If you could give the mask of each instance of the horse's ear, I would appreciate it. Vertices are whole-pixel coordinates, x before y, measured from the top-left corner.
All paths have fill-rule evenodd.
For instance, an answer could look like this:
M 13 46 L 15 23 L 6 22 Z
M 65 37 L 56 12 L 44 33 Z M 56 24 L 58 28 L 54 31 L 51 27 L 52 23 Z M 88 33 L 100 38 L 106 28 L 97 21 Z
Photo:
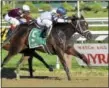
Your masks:
M 66 19 L 70 19 L 69 20 L 74 18 L 71 16 L 70 16 Z
M 77 15 L 72 15 L 72 19 L 76 19 L 75 20 L 78 18 Z

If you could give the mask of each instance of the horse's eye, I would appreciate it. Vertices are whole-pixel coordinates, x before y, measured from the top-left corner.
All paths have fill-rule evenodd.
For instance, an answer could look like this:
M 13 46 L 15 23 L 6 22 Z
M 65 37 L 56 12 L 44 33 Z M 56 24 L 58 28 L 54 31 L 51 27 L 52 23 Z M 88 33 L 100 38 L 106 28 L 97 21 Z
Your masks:
M 86 25 L 87 25 L 86 21 L 85 24 Z
M 85 24 L 86 26 L 86 21 Z

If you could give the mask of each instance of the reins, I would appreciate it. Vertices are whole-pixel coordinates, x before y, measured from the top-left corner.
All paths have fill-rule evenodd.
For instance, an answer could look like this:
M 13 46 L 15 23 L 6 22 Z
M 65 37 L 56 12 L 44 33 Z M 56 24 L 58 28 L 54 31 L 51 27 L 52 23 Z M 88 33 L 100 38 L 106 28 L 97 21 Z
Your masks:
M 82 33 L 88 32 L 88 30 L 82 31 L 81 25 L 80 24 L 80 20 L 78 20 L 77 19 L 76 26 L 72 23 L 74 22 L 71 22 L 71 24 L 74 28 Z M 80 30 L 79 31 L 77 27 L 79 27 Z M 81 20 L 81 21 L 85 21 L 83 20 Z

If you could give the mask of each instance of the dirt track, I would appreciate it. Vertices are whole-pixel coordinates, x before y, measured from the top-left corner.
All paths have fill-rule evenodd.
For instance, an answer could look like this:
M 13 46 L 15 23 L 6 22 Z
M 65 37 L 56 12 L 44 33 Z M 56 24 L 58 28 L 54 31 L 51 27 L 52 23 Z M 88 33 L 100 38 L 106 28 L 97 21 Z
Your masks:
M 2 87 L 108 87 L 108 77 L 102 76 L 87 76 L 89 75 L 81 76 L 77 76 L 76 74 L 76 77 L 73 73 L 71 74 L 72 80 L 73 81 L 68 81 L 64 72 L 60 73 L 61 72 L 34 72 L 34 78 L 29 78 L 28 74 L 29 76 L 28 72 L 23 72 L 23 76 L 21 72 L 21 78 L 20 80 L 16 80 L 15 77 L 15 73 L 13 73 L 12 69 L 11 71 L 7 70 L 9 71 L 5 70 L 7 71 L 2 72 Z

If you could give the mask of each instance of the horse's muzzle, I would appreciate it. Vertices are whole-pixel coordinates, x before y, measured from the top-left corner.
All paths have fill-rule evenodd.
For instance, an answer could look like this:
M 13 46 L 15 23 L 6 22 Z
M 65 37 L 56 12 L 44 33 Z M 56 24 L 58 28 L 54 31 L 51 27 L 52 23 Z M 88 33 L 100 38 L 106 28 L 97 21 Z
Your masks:
M 88 32 L 84 32 L 84 36 L 88 39 L 86 40 L 91 40 L 93 36 L 92 35 L 90 31 L 86 31 Z

